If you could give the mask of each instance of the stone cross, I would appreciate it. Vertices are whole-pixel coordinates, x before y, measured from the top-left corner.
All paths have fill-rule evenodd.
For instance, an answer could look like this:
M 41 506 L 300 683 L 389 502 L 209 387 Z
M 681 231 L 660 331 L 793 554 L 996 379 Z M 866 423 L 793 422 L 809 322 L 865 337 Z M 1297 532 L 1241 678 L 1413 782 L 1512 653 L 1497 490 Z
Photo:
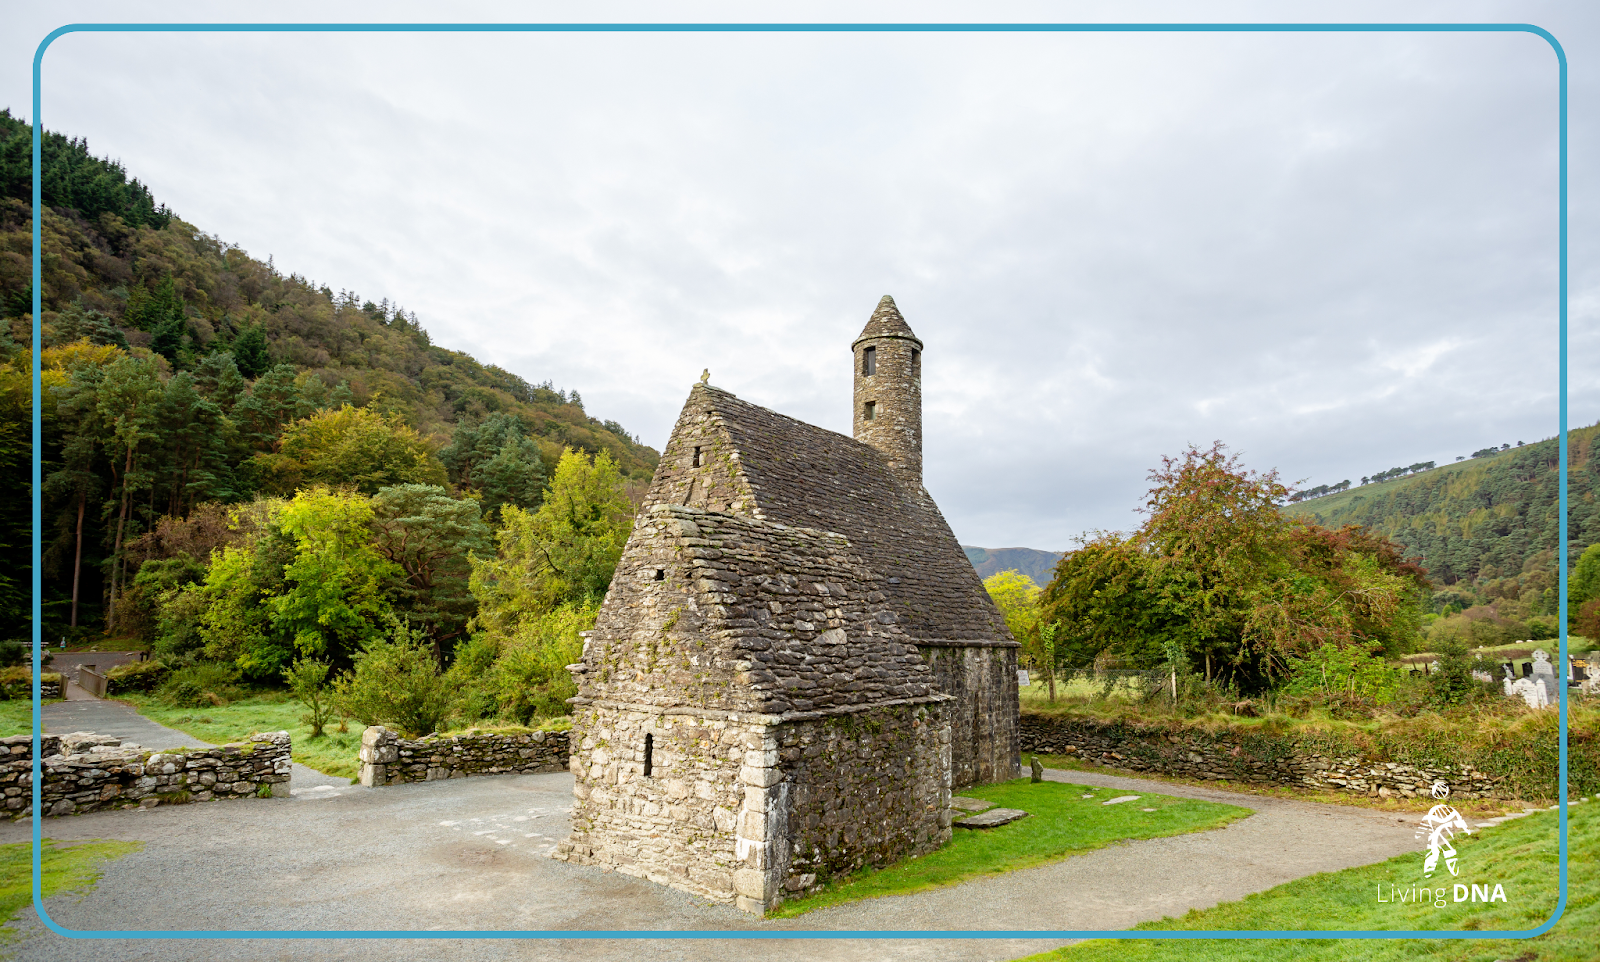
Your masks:
M 1548 703 L 1553 703 L 1559 700 L 1558 682 L 1548 653 L 1542 649 L 1533 651 L 1533 669 L 1532 680 L 1544 688 Z

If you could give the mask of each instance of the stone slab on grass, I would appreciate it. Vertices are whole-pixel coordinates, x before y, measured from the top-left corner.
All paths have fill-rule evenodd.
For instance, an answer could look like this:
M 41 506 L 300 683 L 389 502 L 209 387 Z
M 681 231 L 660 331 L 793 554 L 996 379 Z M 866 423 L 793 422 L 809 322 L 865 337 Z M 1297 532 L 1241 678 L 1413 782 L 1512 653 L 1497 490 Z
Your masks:
M 1138 800 L 1142 797 L 1138 795 L 1125 795 L 1110 799 L 1101 803 L 1103 805 L 1112 805 L 1130 801 Z
M 972 829 L 984 829 L 1000 826 L 1026 817 L 1029 813 L 1017 809 L 997 808 L 955 821 L 953 826 Z
M 957 796 L 952 796 L 950 803 L 953 808 L 971 812 L 979 812 L 992 807 L 997 804 L 987 800 Z

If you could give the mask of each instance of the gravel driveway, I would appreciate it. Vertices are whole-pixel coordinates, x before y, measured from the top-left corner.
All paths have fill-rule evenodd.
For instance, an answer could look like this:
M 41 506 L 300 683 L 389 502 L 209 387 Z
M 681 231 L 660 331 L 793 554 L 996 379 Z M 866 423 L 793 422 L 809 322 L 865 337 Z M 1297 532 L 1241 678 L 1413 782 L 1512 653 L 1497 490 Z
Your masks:
M 486 777 L 367 789 L 319 776 L 319 784 L 302 783 L 299 765 L 291 798 L 210 803 L 49 819 L 44 832 L 57 839 L 111 838 L 145 840 L 145 850 L 108 864 L 103 880 L 87 897 L 57 896 L 46 904 L 56 923 L 76 929 L 503 930 L 945 930 L 1116 929 L 1247 895 L 1304 875 L 1374 862 L 1416 848 L 1414 821 L 1361 809 L 1279 800 L 1091 773 L 1050 771 L 1051 779 L 1219 801 L 1251 808 L 1255 814 L 1220 830 L 1116 845 L 1061 862 L 928 892 L 839 906 L 792 920 L 766 922 L 658 885 L 544 857 L 568 829 L 572 780 L 568 774 Z M 22 913 L 21 960 L 355 959 L 744 959 L 756 954 L 772 960 L 1004 960 L 1064 944 L 1061 939 L 549 940 L 91 940 L 60 937 L 43 928 L 30 908 Z M 0 842 L 26 841 L 30 824 L 0 824 Z

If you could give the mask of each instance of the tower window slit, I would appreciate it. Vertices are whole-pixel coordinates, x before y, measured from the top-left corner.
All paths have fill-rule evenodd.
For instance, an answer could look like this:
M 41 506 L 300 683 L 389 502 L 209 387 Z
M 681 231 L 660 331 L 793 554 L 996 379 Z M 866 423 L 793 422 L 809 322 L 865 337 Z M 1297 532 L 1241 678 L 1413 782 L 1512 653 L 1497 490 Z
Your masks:
M 660 582 L 664 580 L 664 569 L 655 569 L 652 580 Z
M 701 456 L 702 446 L 695 446 L 692 459 L 692 467 L 697 467 L 701 466 Z
M 653 769 L 653 734 L 647 734 L 645 738 L 643 768 L 643 775 L 646 777 L 651 777 Z
M 875 419 L 876 411 L 876 402 L 869 401 L 864 403 L 863 412 L 863 420 L 871 421 Z
M 912 373 L 915 377 L 920 375 L 920 350 L 913 348 L 911 352 L 911 361 Z
M 863 349 L 863 355 L 862 374 L 865 376 L 870 376 L 875 374 L 876 366 L 876 346 L 870 346 Z

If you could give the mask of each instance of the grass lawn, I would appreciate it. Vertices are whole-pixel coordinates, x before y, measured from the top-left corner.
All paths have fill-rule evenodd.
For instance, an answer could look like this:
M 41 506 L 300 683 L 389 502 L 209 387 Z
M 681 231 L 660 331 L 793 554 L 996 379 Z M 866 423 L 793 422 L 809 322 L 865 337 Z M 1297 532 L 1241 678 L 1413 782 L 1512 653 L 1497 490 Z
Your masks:
M 1313 875 L 1240 900 L 1137 926 L 1136 931 L 1187 930 L 1296 930 L 1317 928 L 1349 930 L 1523 930 L 1541 925 L 1553 912 L 1557 899 L 1557 812 L 1546 811 L 1454 839 L 1460 855 L 1460 877 L 1451 879 L 1442 869 L 1426 884 L 1446 890 L 1444 907 L 1434 901 L 1378 902 L 1378 893 L 1421 886 L 1421 853 L 1412 853 L 1369 866 Z M 1376 962 L 1490 962 L 1509 959 L 1524 962 L 1591 962 L 1600 957 L 1600 802 L 1593 800 L 1570 806 L 1567 905 L 1561 921 L 1547 934 L 1529 940 L 1160 940 L 1095 940 L 1028 958 L 1033 962 L 1261 962 L 1291 958 L 1299 962 L 1339 962 L 1354 958 Z M 1454 902 L 1454 884 L 1503 885 L 1505 901 L 1474 902 Z
M 0 702 L 0 738 L 23 734 L 31 734 L 33 721 L 31 699 L 14 699 Z M 46 699 L 43 704 L 50 704 L 62 699 Z
M 187 733 L 200 741 L 216 744 L 242 741 L 256 733 L 283 730 L 290 732 L 293 760 L 330 776 L 356 779 L 359 768 L 360 731 L 358 726 L 344 733 L 336 732 L 337 723 L 326 728 L 324 737 L 312 739 L 310 726 L 300 720 L 306 710 L 286 693 L 267 692 L 234 701 L 222 706 L 208 706 L 204 708 L 173 708 L 152 696 L 133 693 L 117 696 L 154 722 Z M 147 748 L 165 748 L 178 746 L 143 746 Z
M 1030 817 L 997 828 L 982 830 L 955 829 L 954 839 L 940 850 L 881 869 L 857 873 L 806 897 L 782 904 L 773 915 L 790 917 L 835 904 L 888 895 L 905 894 L 1059 860 L 1125 840 L 1146 839 L 1214 829 L 1251 814 L 1247 808 L 1141 793 L 1139 800 L 1107 806 L 1101 803 L 1129 792 L 1048 781 L 1036 784 L 1023 779 L 970 789 L 959 794 L 1030 812 Z
M 143 842 L 94 840 L 77 842 L 59 842 L 44 838 L 41 862 L 41 877 L 43 893 L 46 898 L 63 891 L 85 891 L 98 881 L 104 861 L 125 855 L 143 848 Z M 0 845 L 0 925 L 11 922 L 20 910 L 32 902 L 32 843 Z M 0 938 L 15 939 L 15 930 L 7 927 Z

